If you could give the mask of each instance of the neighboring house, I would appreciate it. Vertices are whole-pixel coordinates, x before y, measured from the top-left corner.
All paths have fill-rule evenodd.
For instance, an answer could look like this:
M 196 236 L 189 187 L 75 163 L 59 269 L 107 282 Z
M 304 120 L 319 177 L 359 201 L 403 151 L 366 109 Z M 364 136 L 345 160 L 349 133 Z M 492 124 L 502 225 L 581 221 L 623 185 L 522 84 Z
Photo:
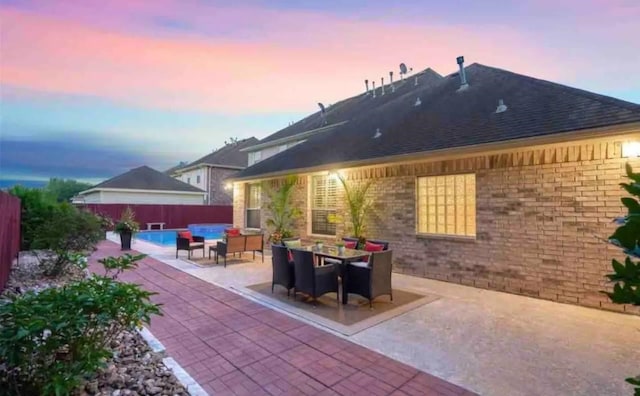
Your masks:
M 82 192 L 71 201 L 78 204 L 86 203 L 107 204 L 167 204 L 190 205 L 203 205 L 205 196 L 204 191 L 175 179 L 163 173 L 146 166 L 141 166 L 105 181 Z
M 367 237 L 388 240 L 394 252 L 394 269 L 401 273 L 600 308 L 621 309 L 600 292 L 609 286 L 604 276 L 611 271 L 611 257 L 620 257 L 621 251 L 603 242 L 615 229 L 612 219 L 626 213 L 619 199 L 626 194 L 618 185 L 625 180 L 625 162 L 640 169 L 640 161 L 634 158 L 640 153 L 640 105 L 478 64 L 465 67 L 468 85 L 463 85 L 458 72 L 423 85 L 410 78 L 394 87 L 385 86 L 385 94 L 368 92 L 348 100 L 358 102 L 384 101 L 384 106 L 364 106 L 346 122 L 239 172 L 234 179 L 234 221 L 236 225 L 267 228 L 267 196 L 260 188 L 266 179 L 275 185 L 284 175 L 299 175 L 293 202 L 305 212 L 297 222 L 295 233 L 305 238 L 334 240 L 350 234 L 349 225 L 332 219 L 346 218 L 343 188 L 335 175 L 341 174 L 349 184 L 372 180 L 369 196 L 373 205 L 368 217 Z
M 242 151 L 243 148 L 254 145 L 259 141 L 254 137 L 224 145 L 225 146 L 193 162 L 180 167 L 174 170 L 171 174 L 174 178 L 208 192 L 204 203 L 211 205 L 232 205 L 233 201 L 232 193 L 232 189 L 225 187 L 225 179 L 231 177 L 241 170 L 247 167 L 248 154 Z

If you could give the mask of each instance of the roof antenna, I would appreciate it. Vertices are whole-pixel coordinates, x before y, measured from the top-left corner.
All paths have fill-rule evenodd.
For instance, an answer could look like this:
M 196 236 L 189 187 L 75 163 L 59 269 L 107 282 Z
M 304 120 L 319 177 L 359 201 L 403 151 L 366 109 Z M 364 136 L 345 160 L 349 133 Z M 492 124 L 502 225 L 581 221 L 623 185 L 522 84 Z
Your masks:
M 321 111 L 321 125 L 325 126 L 327 122 L 326 119 L 326 113 L 325 106 L 321 103 L 319 101 L 318 105 Z
M 382 76 L 381 81 L 381 95 L 384 95 L 385 94 L 384 83 L 384 79 Z
M 399 66 L 400 70 L 401 81 L 405 80 L 404 79 L 404 75 L 406 75 L 408 71 L 407 66 L 403 63 L 402 62 Z
M 390 80 L 390 84 L 392 93 L 396 92 L 395 91 L 395 86 L 393 84 L 393 71 L 391 71 L 389 72 Z
M 370 80 L 366 79 L 363 81 L 365 82 L 366 90 L 366 95 L 370 94 L 369 93 L 369 81 Z
M 373 97 L 374 98 L 376 97 L 375 82 L 376 81 L 372 81 L 372 85 Z
M 462 91 L 466 90 L 469 86 L 467 82 L 464 66 L 464 58 L 463 56 L 459 56 L 456 60 L 458 65 L 459 65 L 460 72 L 459 73 L 461 81 L 461 85 L 457 91 Z

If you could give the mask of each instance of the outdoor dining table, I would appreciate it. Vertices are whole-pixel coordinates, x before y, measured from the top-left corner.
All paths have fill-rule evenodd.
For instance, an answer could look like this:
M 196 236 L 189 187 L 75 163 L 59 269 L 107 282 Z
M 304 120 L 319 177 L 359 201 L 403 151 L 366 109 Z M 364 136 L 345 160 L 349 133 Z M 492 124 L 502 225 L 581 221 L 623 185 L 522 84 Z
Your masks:
M 370 255 L 370 252 L 361 250 L 351 249 L 344 248 L 344 254 L 340 254 L 336 246 L 323 246 L 319 248 L 315 245 L 305 245 L 298 247 L 292 247 L 289 249 L 303 250 L 312 252 L 317 256 L 321 258 L 331 258 L 340 262 L 339 269 L 339 274 L 341 278 L 342 299 L 342 304 L 348 304 L 348 294 L 345 285 L 346 285 L 347 269 L 347 264 L 352 261 L 356 261 Z

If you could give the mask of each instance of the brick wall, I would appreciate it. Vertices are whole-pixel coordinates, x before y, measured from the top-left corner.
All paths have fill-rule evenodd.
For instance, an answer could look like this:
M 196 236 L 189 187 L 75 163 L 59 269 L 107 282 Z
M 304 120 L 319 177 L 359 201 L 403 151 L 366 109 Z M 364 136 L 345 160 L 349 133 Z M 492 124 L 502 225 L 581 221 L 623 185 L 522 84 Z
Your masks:
M 238 172 L 238 170 L 219 168 L 211 167 L 209 170 L 209 186 L 208 190 L 209 196 L 209 205 L 233 205 L 233 198 L 232 191 L 225 190 L 225 180 Z
M 603 275 L 611 271 L 611 258 L 622 256 L 620 250 L 602 242 L 616 229 L 611 219 L 625 213 L 619 199 L 626 194 L 618 186 L 624 179 L 624 165 L 627 161 L 621 158 L 619 141 L 584 142 L 448 160 L 343 170 L 350 183 L 373 178 L 370 196 L 375 204 L 369 218 L 367 235 L 373 238 L 389 240 L 394 251 L 394 270 L 401 273 L 586 306 L 634 312 L 635 308 L 611 304 L 600 291 L 609 287 Z M 476 175 L 476 210 L 477 236 L 473 240 L 416 235 L 416 176 L 449 174 L 473 171 Z M 304 176 L 296 189 L 295 200 L 307 212 L 307 188 Z M 316 238 L 307 234 L 306 214 L 298 224 L 298 233 L 305 238 Z M 338 236 L 348 235 L 347 227 L 342 223 L 338 227 Z M 640 169 L 640 161 L 634 159 L 631 164 Z M 236 201 L 235 207 L 242 206 L 244 201 Z M 263 222 L 269 214 L 263 212 Z M 346 217 L 342 207 L 338 211 Z

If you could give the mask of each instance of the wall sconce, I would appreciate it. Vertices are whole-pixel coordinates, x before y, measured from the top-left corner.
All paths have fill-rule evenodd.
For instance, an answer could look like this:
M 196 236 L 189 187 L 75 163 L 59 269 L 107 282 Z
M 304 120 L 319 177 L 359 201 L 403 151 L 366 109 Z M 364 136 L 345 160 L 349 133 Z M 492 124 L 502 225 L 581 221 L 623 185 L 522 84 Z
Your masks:
M 233 188 L 233 184 L 231 182 L 227 182 L 226 184 L 225 182 L 224 189 L 227 191 L 231 191 Z
M 338 180 L 343 174 L 342 172 L 338 170 L 333 170 L 335 171 L 330 171 L 328 174 L 329 178 L 330 178 L 333 180 Z
M 623 142 L 622 145 L 622 157 L 626 158 L 633 157 L 640 157 L 640 142 L 636 141 L 630 141 L 628 142 Z

